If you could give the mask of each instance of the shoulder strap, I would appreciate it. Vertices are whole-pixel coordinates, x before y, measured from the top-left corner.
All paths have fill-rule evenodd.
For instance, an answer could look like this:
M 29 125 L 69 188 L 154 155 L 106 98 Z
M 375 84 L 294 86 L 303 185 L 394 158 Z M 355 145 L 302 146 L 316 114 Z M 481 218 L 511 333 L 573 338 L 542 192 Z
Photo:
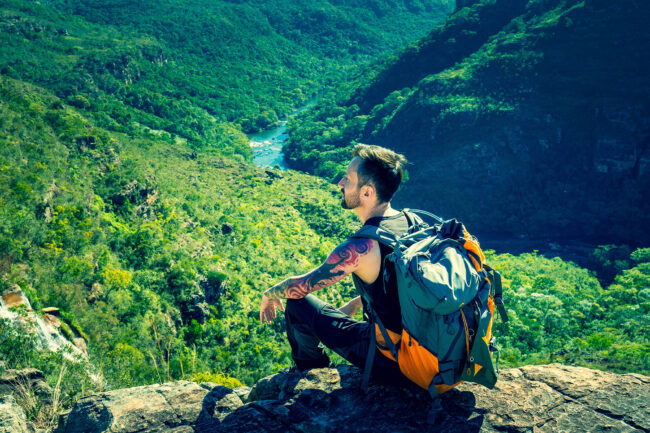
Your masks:
M 356 232 L 350 238 L 363 238 L 372 239 L 377 241 L 394 249 L 395 249 L 398 244 L 396 236 L 389 232 L 385 230 L 375 226 L 363 226 Z
M 399 242 L 395 235 L 377 226 L 370 226 L 364 225 L 351 236 L 353 238 L 366 238 L 375 240 L 394 249 L 398 246 Z M 424 211 L 405 209 L 401 210 L 406 219 L 409 230 L 408 234 L 421 227 L 423 223 L 420 218 L 418 222 L 414 217 L 414 213 L 421 213 L 442 222 L 442 219 L 434 215 Z M 423 227 L 427 227 L 426 222 Z

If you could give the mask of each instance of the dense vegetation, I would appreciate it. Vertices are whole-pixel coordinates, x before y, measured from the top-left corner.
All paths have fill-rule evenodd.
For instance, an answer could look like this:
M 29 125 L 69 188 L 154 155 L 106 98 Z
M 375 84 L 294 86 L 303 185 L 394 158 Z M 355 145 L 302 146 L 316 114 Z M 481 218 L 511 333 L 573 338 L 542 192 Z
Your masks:
M 481 0 L 459 11 L 425 37 L 365 69 L 354 81 L 323 98 L 315 110 L 301 114 L 289 127 L 290 139 L 284 149 L 290 166 L 332 179 L 343 171 L 349 147 L 357 142 L 375 143 L 397 149 L 417 164 L 411 171 L 411 181 L 396 199 L 406 205 L 428 207 L 444 215 L 459 215 L 480 233 L 517 235 L 609 243 L 624 242 L 642 246 L 650 243 L 650 199 L 650 167 L 648 117 L 650 113 L 650 34 L 642 17 L 650 13 L 649 3 L 564 0 L 533 1 Z
M 300 273 L 317 263 L 346 233 L 350 218 L 338 214 L 339 203 L 331 194 L 334 188 L 322 180 L 293 173 L 265 172 L 209 149 L 197 155 L 187 146 L 169 147 L 168 142 L 108 132 L 47 91 L 7 78 L 0 78 L 1 145 L 0 168 L 1 193 L 0 238 L 2 290 L 16 283 L 27 293 L 35 309 L 54 305 L 72 314 L 88 337 L 92 363 L 101 371 L 109 387 L 121 387 L 171 378 L 225 372 L 247 382 L 289 363 L 279 321 L 272 328 L 258 323 L 258 293 L 287 273 Z M 327 297 L 335 303 L 351 289 L 349 283 Z M 214 148 L 228 147 L 228 136 Z M 11 364 L 23 362 L 18 357 L 6 360 Z
M 428 7 L 421 9 L 418 1 L 397 4 L 385 13 L 371 13 L 362 5 L 324 5 L 309 1 L 302 6 L 291 2 L 186 2 L 182 7 L 172 2 L 141 2 L 131 7 L 121 2 L 50 1 L 49 7 L 19 0 L 9 0 L 0 9 L 0 40 L 4 48 L 0 54 L 0 73 L 45 87 L 70 104 L 89 112 L 100 126 L 122 132 L 143 128 L 155 134 L 178 136 L 198 145 L 214 140 L 219 133 L 215 128 L 223 122 L 234 122 L 247 132 L 265 128 L 313 96 L 325 85 L 341 81 L 349 67 L 421 35 L 445 15 L 447 7 L 427 1 Z
M 291 171 L 261 170 L 250 165 L 250 150 L 243 130 L 262 127 L 327 81 L 332 60 L 324 57 L 346 45 L 314 26 L 302 28 L 299 7 L 282 4 L 286 14 L 273 15 L 271 2 L 216 2 L 225 20 L 206 43 L 187 46 L 180 31 L 162 31 L 159 26 L 168 23 L 174 30 L 178 13 L 167 3 L 155 3 L 161 22 L 107 7 L 85 7 L 77 2 L 47 2 L 87 17 L 72 17 L 47 6 L 10 0 L 1 7 L 0 98 L 0 292 L 17 284 L 27 294 L 35 310 L 52 305 L 61 309 L 66 322 L 87 339 L 91 365 L 65 363 L 61 355 L 38 351 L 35 340 L 0 321 L 0 368 L 39 367 L 54 385 L 62 371 L 65 405 L 92 391 L 181 379 L 246 385 L 291 363 L 281 319 L 264 326 L 258 320 L 259 292 L 288 275 L 302 273 L 316 265 L 359 223 L 340 209 L 337 189 L 326 180 Z M 489 261 L 503 273 L 510 325 L 497 324 L 502 366 L 556 361 L 617 371 L 650 374 L 650 250 L 608 245 L 593 252 L 594 273 L 570 263 L 532 253 L 516 255 L 488 253 Z M 309 127 L 320 129 L 311 156 L 329 177 L 349 155 L 341 142 L 357 140 L 356 123 L 362 130 L 371 118 L 359 108 L 337 106 L 334 98 L 326 97 L 321 109 L 303 117 L 304 127 L 292 126 L 292 143 L 306 143 Z M 389 39 L 369 17 L 342 60 L 352 63 L 387 46 Z M 213 49 L 228 34 L 228 41 L 257 39 L 259 46 L 241 42 L 218 59 L 235 59 L 213 75 L 214 64 L 199 62 L 195 48 Z M 350 280 L 318 294 L 338 306 L 353 295 Z M 351 19 L 356 7 L 333 2 L 323 10 L 327 19 Z M 246 11 L 258 17 L 260 26 L 243 26 L 225 11 Z M 388 3 L 374 1 L 373 16 L 402 25 L 392 14 L 402 6 L 381 13 Z M 199 36 L 203 16 L 191 8 L 197 27 L 188 26 L 188 41 Z M 320 11 L 311 4 L 304 13 L 318 18 Z M 274 61 L 285 62 L 277 71 L 266 70 Z M 389 101 L 398 105 L 402 97 L 394 92 Z M 256 46 L 260 51 L 243 53 L 244 47 Z M 269 45 L 285 53 L 271 56 Z M 420 10 L 418 1 L 403 3 Z M 223 91 L 208 91 L 218 84 Z

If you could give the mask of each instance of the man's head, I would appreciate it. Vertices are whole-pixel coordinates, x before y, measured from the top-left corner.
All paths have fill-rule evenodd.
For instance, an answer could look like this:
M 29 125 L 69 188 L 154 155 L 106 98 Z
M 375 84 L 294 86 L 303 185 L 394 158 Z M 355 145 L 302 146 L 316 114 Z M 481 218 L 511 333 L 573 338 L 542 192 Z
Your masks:
M 343 193 L 342 206 L 348 209 L 354 209 L 365 204 L 372 206 L 388 202 L 397 190 L 403 178 L 403 165 L 407 162 L 405 157 L 388 149 L 373 145 L 357 144 L 352 151 L 354 157 L 348 166 L 346 174 L 338 184 Z

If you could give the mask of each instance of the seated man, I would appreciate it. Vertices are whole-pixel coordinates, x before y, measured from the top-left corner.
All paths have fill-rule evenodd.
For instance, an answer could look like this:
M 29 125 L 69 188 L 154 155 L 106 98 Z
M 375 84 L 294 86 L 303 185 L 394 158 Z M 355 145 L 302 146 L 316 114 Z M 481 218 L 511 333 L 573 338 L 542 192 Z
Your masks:
M 285 311 L 287 334 L 296 368 L 301 371 L 329 366 L 330 361 L 322 346 L 326 346 L 359 368 L 364 368 L 374 326 L 369 322 L 356 320 L 351 317 L 362 307 L 362 297 L 355 298 L 339 309 L 325 303 L 310 293 L 336 283 L 347 275 L 352 274 L 355 285 L 364 289 L 369 296 L 376 312 L 394 342 L 398 341 L 402 332 L 401 315 L 396 283 L 389 281 L 384 288 L 383 277 L 384 258 L 392 252 L 391 248 L 370 239 L 358 238 L 349 238 L 336 247 L 323 264 L 304 275 L 291 277 L 275 285 L 263 293 L 260 309 L 260 320 L 264 323 L 270 323 L 276 316 L 276 308 L 283 310 L 281 299 L 287 299 Z M 347 168 L 346 174 L 338 184 L 342 191 L 342 208 L 354 210 L 363 224 L 381 227 L 399 237 L 408 231 L 409 224 L 405 214 L 392 208 L 389 202 L 403 179 L 403 166 L 407 160 L 401 155 L 382 147 L 359 144 L 353 150 L 354 157 Z M 377 330 L 376 337 L 380 351 L 384 356 L 375 356 L 371 376 L 388 383 L 403 384 L 408 381 L 401 373 L 399 367 L 388 351 L 380 350 L 386 344 L 381 334 Z

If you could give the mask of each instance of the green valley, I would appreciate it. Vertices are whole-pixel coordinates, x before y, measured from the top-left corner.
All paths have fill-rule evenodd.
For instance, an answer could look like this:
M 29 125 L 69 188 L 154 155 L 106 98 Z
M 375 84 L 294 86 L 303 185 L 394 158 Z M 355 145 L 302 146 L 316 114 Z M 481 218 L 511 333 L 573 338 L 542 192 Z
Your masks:
M 449 1 L 299 1 L 99 2 L 5 0 L 0 9 L 0 292 L 24 291 L 38 315 L 47 307 L 59 308 L 62 334 L 86 341 L 89 362 L 71 363 L 60 354 L 40 350 L 35 339 L 0 318 L 0 370 L 31 367 L 42 369 L 51 385 L 59 384 L 63 409 L 91 392 L 184 379 L 233 386 L 248 384 L 292 364 L 282 319 L 263 326 L 259 319 L 260 292 L 284 278 L 310 270 L 360 225 L 353 213 L 342 211 L 336 181 L 356 142 L 369 142 L 398 148 L 414 161 L 397 205 L 424 208 L 463 220 L 474 234 L 534 235 L 552 229 L 558 238 L 585 239 L 604 244 L 592 253 L 590 269 L 533 251 L 517 255 L 486 252 L 489 263 L 503 274 L 505 303 L 512 322 L 496 325 L 501 367 L 558 362 L 614 371 L 650 374 L 650 252 L 648 235 L 647 142 L 641 127 L 647 124 L 647 59 L 633 51 L 649 32 L 640 29 L 641 14 L 603 1 L 478 1 L 453 13 Z M 253 164 L 247 133 L 265 129 L 318 93 L 319 104 L 290 120 L 285 155 L 294 170 L 260 169 Z M 607 28 L 613 39 L 625 19 L 632 29 L 624 44 L 612 39 L 601 58 L 594 47 L 585 52 L 584 40 L 606 16 L 612 18 Z M 351 280 L 346 280 L 317 294 L 337 307 L 356 295 Z M 583 68 L 598 71 L 592 82 L 585 78 Z M 565 154 L 586 157 L 580 166 Z M 624 62 L 610 51 L 616 45 Z

